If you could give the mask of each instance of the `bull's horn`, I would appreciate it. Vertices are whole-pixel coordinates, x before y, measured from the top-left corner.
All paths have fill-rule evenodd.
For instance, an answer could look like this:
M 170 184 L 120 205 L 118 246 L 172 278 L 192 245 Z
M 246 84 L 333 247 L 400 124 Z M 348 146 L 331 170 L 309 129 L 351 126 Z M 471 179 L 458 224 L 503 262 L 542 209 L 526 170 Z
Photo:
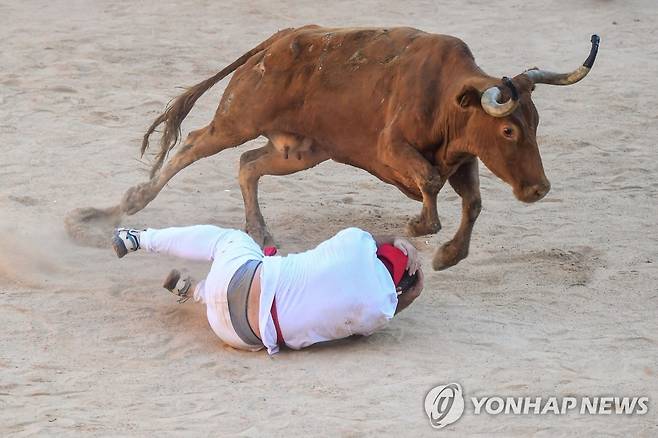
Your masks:
M 490 115 L 494 117 L 504 117 L 512 113 L 518 105 L 518 94 L 516 89 L 510 79 L 504 76 L 503 83 L 511 90 L 511 96 L 509 100 L 499 104 L 499 100 L 501 96 L 501 91 L 498 86 L 494 86 L 487 89 L 482 93 L 481 100 L 482 108 Z
M 592 35 L 591 40 L 592 45 L 589 56 L 583 64 L 575 70 L 569 73 L 557 73 L 536 69 L 531 69 L 523 73 L 534 83 L 538 84 L 540 83 L 554 85 L 571 85 L 583 79 L 589 72 L 593 65 L 597 55 L 600 41 L 600 37 L 597 35 Z

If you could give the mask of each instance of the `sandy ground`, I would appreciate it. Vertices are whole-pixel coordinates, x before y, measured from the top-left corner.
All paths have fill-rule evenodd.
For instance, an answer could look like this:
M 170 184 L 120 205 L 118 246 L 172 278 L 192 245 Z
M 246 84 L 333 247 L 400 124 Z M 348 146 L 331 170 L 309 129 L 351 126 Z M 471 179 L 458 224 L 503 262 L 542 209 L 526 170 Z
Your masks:
M 654 1 L 516 1 L 503 3 L 470 1 L 349 2 L 168 0 L 95 2 L 29 0 L 0 2 L 0 344 L 0 435 L 226 436 L 371 435 L 446 436 L 656 436 L 658 432 L 657 214 L 658 58 L 658 8 Z M 563 70 L 575 67 L 586 56 L 592 31 L 602 34 L 601 54 L 590 77 L 569 88 L 539 86 L 533 96 L 542 119 L 538 135 L 552 192 L 538 204 L 523 205 L 487 169 L 481 169 L 484 209 L 475 231 L 470 257 L 452 270 L 430 272 L 431 250 L 451 236 L 459 221 L 459 200 L 449 187 L 440 195 L 439 206 L 444 228 L 436 237 L 413 239 L 426 257 L 427 289 L 416 304 L 377 335 L 274 356 L 239 352 L 225 346 L 211 333 L 200 307 L 178 304 L 159 284 L 174 262 L 144 255 L 118 261 L 110 250 L 76 246 L 65 233 L 63 219 L 75 207 L 115 205 L 126 188 L 147 178 L 150 159 L 137 160 L 140 137 L 153 118 L 180 89 L 206 78 L 276 30 L 308 23 L 331 25 L 407 25 L 464 38 L 487 73 L 510 76 L 532 66 Z M 420 206 L 361 170 L 327 162 L 312 171 L 283 178 L 265 178 L 260 186 L 264 214 L 284 253 L 307 248 L 352 224 L 379 233 L 403 233 L 405 222 Z M 240 228 L 244 212 L 236 178 L 239 153 L 262 144 L 262 139 L 198 163 L 178 175 L 147 209 L 123 222 L 137 227 L 208 223 Z M 434 385 L 459 381 L 468 396 L 645 395 L 651 397 L 650 412 L 643 416 L 475 416 L 469 407 L 460 421 L 439 432 L 431 429 L 422 407 L 425 395 Z M 226 80 L 202 98 L 184 125 L 184 131 L 205 125 L 213 113 Z M 207 267 L 182 263 L 200 275 Z

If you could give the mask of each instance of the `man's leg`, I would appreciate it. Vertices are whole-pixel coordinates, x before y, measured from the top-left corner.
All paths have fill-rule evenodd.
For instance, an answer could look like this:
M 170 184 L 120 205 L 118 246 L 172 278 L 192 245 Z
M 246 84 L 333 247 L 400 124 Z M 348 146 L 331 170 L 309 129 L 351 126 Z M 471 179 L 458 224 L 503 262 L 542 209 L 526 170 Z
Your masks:
M 224 229 L 211 225 L 197 225 L 186 227 L 174 227 L 162 229 L 149 229 L 142 231 L 127 229 L 117 229 L 113 241 L 115 250 L 120 258 L 127 252 L 131 252 L 141 248 L 149 252 L 171 255 L 187 259 L 202 261 L 210 261 L 214 259 L 217 242 L 231 229 Z
M 141 248 L 149 252 L 165 254 L 198 261 L 210 261 L 214 259 L 218 242 L 224 234 L 233 231 L 210 225 L 197 225 L 186 227 L 174 227 L 162 229 L 135 230 L 131 229 L 118 229 L 114 234 L 113 245 L 118 256 L 122 257 L 128 252 L 132 252 Z M 173 269 L 164 281 L 163 287 L 178 296 L 180 304 L 193 296 L 196 302 L 204 298 L 204 281 L 198 282 L 185 272 Z
M 226 229 L 211 225 L 195 225 L 186 227 L 174 227 L 162 229 L 148 229 L 140 234 L 140 244 L 146 251 L 156 253 L 170 255 L 187 259 L 201 261 L 212 261 L 215 256 L 216 247 L 219 240 L 227 233 L 234 230 Z

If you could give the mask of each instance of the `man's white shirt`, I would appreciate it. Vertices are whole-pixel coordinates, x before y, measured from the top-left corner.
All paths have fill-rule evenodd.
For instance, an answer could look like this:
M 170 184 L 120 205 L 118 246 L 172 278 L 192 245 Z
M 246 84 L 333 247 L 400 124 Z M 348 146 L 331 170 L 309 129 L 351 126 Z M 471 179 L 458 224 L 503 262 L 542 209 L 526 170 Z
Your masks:
M 315 343 L 343 338 L 354 334 L 368 335 L 383 327 L 394 315 L 397 304 L 397 296 L 392 278 L 385 266 L 376 256 L 376 242 L 369 233 L 357 228 L 347 228 L 310 251 L 286 256 L 264 257 L 261 273 L 261 292 L 259 321 L 262 341 L 270 354 L 278 352 L 276 332 L 270 312 L 275 295 L 279 323 L 286 345 L 294 349 L 299 349 Z

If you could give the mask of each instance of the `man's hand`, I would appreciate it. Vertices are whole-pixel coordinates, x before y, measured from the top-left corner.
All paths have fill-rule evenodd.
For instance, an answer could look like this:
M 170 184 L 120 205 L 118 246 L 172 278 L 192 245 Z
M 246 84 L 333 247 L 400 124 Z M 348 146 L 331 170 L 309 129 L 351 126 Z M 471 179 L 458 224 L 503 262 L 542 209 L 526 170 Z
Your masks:
M 405 254 L 408 258 L 406 270 L 412 275 L 419 271 L 421 266 L 421 260 L 419 254 L 417 250 L 412 243 L 407 240 L 399 237 L 394 239 L 393 245 Z
M 418 268 L 417 273 L 418 279 L 416 283 L 410 289 L 405 292 L 398 295 L 398 302 L 395 313 L 396 314 L 403 310 L 411 304 L 421 293 L 424 287 L 424 275 L 422 269 Z
M 404 294 L 412 297 L 412 301 L 416 299 L 421 293 L 424 287 L 424 275 L 420 266 L 416 272 L 418 277 L 418 278 L 415 284 L 411 288 L 407 290 Z

